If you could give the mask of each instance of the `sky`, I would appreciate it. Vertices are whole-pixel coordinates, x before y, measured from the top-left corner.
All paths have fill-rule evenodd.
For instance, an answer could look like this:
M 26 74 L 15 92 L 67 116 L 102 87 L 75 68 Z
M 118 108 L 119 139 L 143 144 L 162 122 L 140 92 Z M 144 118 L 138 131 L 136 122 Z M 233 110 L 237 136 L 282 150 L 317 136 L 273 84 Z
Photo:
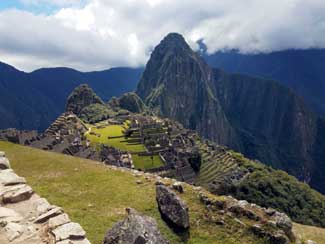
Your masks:
M 151 52 L 164 36 L 171 32 L 181 33 L 194 50 L 199 49 L 197 41 L 202 40 L 210 54 L 220 50 L 237 49 L 243 53 L 269 52 L 290 49 L 325 48 L 325 0 L 199 0 L 73 0 L 0 0 L 0 61 L 8 63 L 24 71 L 30 71 L 43 67 L 69 67 L 84 71 L 99 70 L 120 66 L 140 67 L 146 64 Z

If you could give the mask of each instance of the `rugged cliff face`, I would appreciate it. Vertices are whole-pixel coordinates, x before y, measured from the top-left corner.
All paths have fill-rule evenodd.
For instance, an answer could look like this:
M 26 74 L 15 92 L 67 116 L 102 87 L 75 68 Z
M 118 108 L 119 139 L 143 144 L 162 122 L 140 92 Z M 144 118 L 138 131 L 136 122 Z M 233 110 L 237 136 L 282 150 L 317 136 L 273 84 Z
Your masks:
M 213 92 L 211 87 L 214 83 L 214 79 L 213 70 L 194 52 L 190 48 L 181 35 L 173 33 L 165 37 L 153 52 L 144 72 L 137 89 L 137 93 L 145 102 L 150 107 L 155 109 L 159 115 L 172 118 L 182 123 L 188 128 L 197 130 L 204 136 L 220 143 L 237 147 L 234 131 L 226 117 L 218 99 Z
M 137 93 L 149 107 L 153 108 L 161 115 L 175 119 L 182 123 L 188 128 L 197 130 L 201 135 L 218 143 L 240 151 L 250 158 L 255 158 L 288 172 L 309 183 L 318 190 L 325 192 L 323 181 L 315 169 L 324 164 L 320 153 L 325 150 L 323 141 L 325 140 L 320 134 L 322 126 L 315 115 L 307 108 L 301 98 L 294 94 L 291 90 L 280 85 L 276 82 L 243 75 L 231 75 L 217 69 L 210 68 L 199 55 L 193 52 L 180 35 L 176 34 L 169 34 L 154 50 L 148 63 L 138 86 Z M 314 175 L 318 178 L 317 182 L 313 179 Z
M 277 168 L 283 169 L 301 179 L 309 182 L 313 162 L 311 153 L 314 141 L 317 133 L 316 122 L 317 118 L 305 105 L 301 99 L 288 89 L 273 81 L 259 79 L 243 75 L 230 75 L 216 69 L 215 76 L 215 90 L 230 123 L 235 128 L 241 142 L 241 151 L 247 156 L 251 158 L 255 158 L 271 164 Z

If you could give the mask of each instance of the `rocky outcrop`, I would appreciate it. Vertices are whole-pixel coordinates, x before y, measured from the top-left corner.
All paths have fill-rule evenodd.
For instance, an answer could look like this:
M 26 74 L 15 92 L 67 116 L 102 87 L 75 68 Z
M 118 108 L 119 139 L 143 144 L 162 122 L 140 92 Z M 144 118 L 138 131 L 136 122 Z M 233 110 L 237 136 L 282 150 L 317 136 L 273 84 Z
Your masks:
M 66 106 L 66 112 L 72 112 L 77 115 L 79 115 L 82 110 L 83 109 L 88 106 L 92 104 L 100 104 L 104 105 L 104 103 L 87 84 L 83 84 L 74 89 L 73 91 L 68 98 Z
M 161 234 L 159 230 L 156 222 L 153 218 L 146 216 L 140 215 L 136 210 L 132 209 L 127 209 L 128 216 L 122 221 L 115 224 L 112 229 L 111 229 L 106 233 L 105 238 L 103 244 L 115 244 L 119 243 L 128 244 L 170 244 Z
M 0 244 L 42 244 L 46 243 L 51 244 L 91 244 L 86 238 L 86 233 L 79 224 L 71 222 L 67 214 L 65 214 L 61 208 L 54 205 L 49 204 L 47 200 L 34 193 L 31 187 L 27 185 L 25 179 L 16 175 L 12 169 L 0 170 Z M 4 153 L 0 152 L 3 158 Z
M 239 220 L 241 218 L 246 218 L 252 221 L 248 227 L 251 232 L 258 236 L 266 239 L 272 244 L 288 244 L 292 243 L 296 241 L 296 237 L 292 231 L 293 225 L 291 220 L 286 214 L 282 213 L 270 208 L 263 208 L 255 204 L 248 203 L 247 201 L 242 200 L 238 200 L 234 198 L 226 196 L 220 198 L 210 195 L 205 192 L 201 191 L 199 195 L 201 202 L 205 204 L 210 211 L 214 212 L 221 213 L 225 215 L 231 216 Z M 220 224 L 220 220 L 218 220 L 217 224 Z M 241 222 L 244 226 L 245 224 Z
M 160 212 L 161 212 L 163 218 L 173 225 L 177 228 L 182 229 L 188 229 L 190 226 L 188 208 L 186 205 L 174 192 L 164 185 L 158 184 L 156 187 L 156 198 Z

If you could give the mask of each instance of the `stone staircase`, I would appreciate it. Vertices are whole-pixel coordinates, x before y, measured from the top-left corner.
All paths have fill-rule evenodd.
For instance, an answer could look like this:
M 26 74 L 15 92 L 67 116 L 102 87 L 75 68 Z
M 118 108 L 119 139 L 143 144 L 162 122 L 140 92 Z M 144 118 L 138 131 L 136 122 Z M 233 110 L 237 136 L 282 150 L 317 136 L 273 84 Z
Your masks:
M 86 234 L 82 227 L 77 223 L 71 222 L 68 215 L 64 212 L 62 208 L 50 204 L 46 199 L 42 198 L 35 193 L 30 186 L 27 185 L 25 179 L 16 175 L 14 171 L 10 168 L 10 164 L 4 153 L 0 151 L 0 239 L 0 244 L 91 244 L 86 238 Z

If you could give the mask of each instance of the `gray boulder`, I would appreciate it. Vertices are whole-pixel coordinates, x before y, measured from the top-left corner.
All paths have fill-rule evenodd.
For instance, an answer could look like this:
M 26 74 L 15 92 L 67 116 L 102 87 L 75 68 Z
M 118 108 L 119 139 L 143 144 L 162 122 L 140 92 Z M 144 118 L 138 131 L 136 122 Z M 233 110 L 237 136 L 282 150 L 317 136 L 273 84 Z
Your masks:
M 106 244 L 170 244 L 161 234 L 158 229 L 156 221 L 152 218 L 147 216 L 140 215 L 136 210 L 132 209 L 127 209 L 128 216 L 124 220 L 117 223 L 107 232 L 103 243 Z
M 163 185 L 157 185 L 156 188 L 156 199 L 161 213 L 164 218 L 165 218 L 178 228 L 187 229 L 189 228 L 189 219 L 188 208 L 184 202 L 171 190 L 167 187 Z
M 10 169 L 10 165 L 9 160 L 5 157 L 5 153 L 0 151 L 0 170 L 6 169 Z

